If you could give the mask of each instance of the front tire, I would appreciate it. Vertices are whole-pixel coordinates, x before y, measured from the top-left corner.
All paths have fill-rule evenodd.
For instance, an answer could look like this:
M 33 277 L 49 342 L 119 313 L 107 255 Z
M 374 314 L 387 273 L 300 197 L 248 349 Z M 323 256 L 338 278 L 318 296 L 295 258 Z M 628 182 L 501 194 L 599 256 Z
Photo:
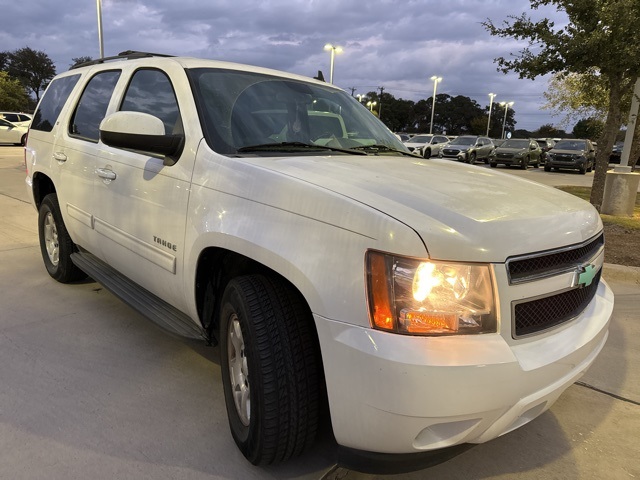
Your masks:
M 281 280 L 260 275 L 248 275 L 233 279 L 226 288 L 221 302 L 220 321 L 221 366 L 226 405 L 232 437 L 243 454 L 254 466 L 279 463 L 300 454 L 313 443 L 318 428 L 320 384 L 320 362 L 311 313 L 300 295 Z
M 476 154 L 477 153 L 473 152 L 469 155 L 468 160 L 469 158 L 469 163 L 473 165 L 476 161 Z
M 428 159 L 431 157 L 431 149 L 425 149 L 423 154 L 423 158 Z
M 86 274 L 71 261 L 71 254 L 77 250 L 75 245 L 69 235 L 62 217 L 56 194 L 49 194 L 43 200 L 39 209 L 38 223 L 41 252 L 45 266 L 50 276 L 61 283 L 68 283 L 85 278 Z

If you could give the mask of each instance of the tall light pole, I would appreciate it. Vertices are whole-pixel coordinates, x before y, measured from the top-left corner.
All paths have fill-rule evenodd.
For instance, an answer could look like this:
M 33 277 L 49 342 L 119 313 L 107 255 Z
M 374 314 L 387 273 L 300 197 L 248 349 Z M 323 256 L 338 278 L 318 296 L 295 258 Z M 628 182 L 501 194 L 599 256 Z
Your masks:
M 504 139 L 505 133 L 505 128 L 507 115 L 508 109 L 511 105 L 512 107 L 514 103 L 515 102 L 512 101 L 508 102 L 501 102 L 498 104 L 505 107 L 505 111 L 502 128 L 502 132 L 501 139 Z
M 333 84 L 334 61 L 334 58 L 336 53 L 340 53 L 344 50 L 339 46 L 335 46 L 331 44 L 326 44 L 324 47 L 325 50 L 329 50 L 330 52 L 330 83 Z
M 490 128 L 490 123 L 492 108 L 493 101 L 494 99 L 497 95 L 493 93 L 489 93 L 488 95 L 490 96 L 490 105 L 488 117 L 487 130 L 486 136 L 488 137 L 489 136 Z
M 375 101 L 368 101 L 366 105 L 369 107 L 371 112 L 373 112 L 373 107 L 378 103 Z
M 430 78 L 434 83 L 433 95 L 432 102 L 432 109 L 431 116 L 430 129 L 429 133 L 432 134 L 433 132 L 433 127 L 434 115 L 435 107 L 436 95 L 437 85 L 441 80 L 442 82 L 442 77 L 434 76 Z
M 99 47 L 100 59 L 104 58 L 103 32 L 102 27 L 102 9 L 101 5 L 103 0 L 96 0 L 97 16 L 98 33 Z
M 356 94 L 356 98 L 358 98 L 358 100 L 361 104 L 362 102 L 362 101 L 365 97 L 365 95 L 361 94 Z

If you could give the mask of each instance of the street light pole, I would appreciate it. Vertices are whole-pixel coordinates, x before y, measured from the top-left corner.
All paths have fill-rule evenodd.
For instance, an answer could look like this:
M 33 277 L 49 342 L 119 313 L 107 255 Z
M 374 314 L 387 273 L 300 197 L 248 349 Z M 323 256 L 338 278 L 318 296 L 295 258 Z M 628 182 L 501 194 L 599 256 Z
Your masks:
M 333 84 L 334 61 L 335 55 L 336 53 L 340 53 L 343 52 L 342 47 L 331 45 L 333 44 L 326 44 L 324 47 L 325 50 L 329 50 L 330 52 L 330 83 Z
M 490 96 L 490 105 L 488 117 L 487 127 L 487 131 L 486 135 L 487 137 L 489 136 L 490 128 L 490 124 L 492 108 L 493 101 L 494 99 L 497 95 L 493 93 L 489 93 L 488 95 Z
M 502 128 L 502 132 L 501 139 L 504 139 L 505 133 L 505 128 L 508 109 L 508 108 L 514 104 L 514 103 L 515 102 L 512 101 L 508 102 L 501 102 L 498 104 L 505 107 L 505 111 Z
M 434 76 L 433 75 L 430 79 L 434 82 L 434 85 L 432 101 L 432 109 L 431 116 L 430 129 L 429 133 L 432 134 L 433 132 L 433 128 L 434 114 L 435 108 L 436 94 L 437 86 L 438 82 L 442 81 L 442 77 Z
M 369 107 L 371 112 L 373 112 L 373 107 L 378 103 L 375 101 L 370 101 L 365 104 Z
M 99 45 L 99 49 L 100 59 L 104 58 L 103 32 L 102 25 L 102 9 L 101 5 L 103 0 L 96 0 L 97 16 L 98 35 Z

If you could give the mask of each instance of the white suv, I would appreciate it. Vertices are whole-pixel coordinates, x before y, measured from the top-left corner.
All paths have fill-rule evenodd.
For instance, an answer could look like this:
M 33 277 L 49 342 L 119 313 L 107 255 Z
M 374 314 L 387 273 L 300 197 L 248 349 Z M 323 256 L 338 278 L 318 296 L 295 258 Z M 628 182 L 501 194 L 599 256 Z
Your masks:
M 418 468 L 509 432 L 540 415 L 590 366 L 606 341 L 613 304 L 612 292 L 600 277 L 603 260 L 603 229 L 598 213 L 587 203 L 560 191 L 468 165 L 413 156 L 379 120 L 347 93 L 321 81 L 261 68 L 205 60 L 128 52 L 71 70 L 54 78 L 37 108 L 26 146 L 27 186 L 38 215 L 40 241 L 45 267 L 53 279 L 68 283 L 88 274 L 148 317 L 175 333 L 220 344 L 223 381 L 231 434 L 244 455 L 255 464 L 282 462 L 311 446 L 326 404 L 342 465 L 360 470 L 376 470 L 390 461 L 394 469 Z

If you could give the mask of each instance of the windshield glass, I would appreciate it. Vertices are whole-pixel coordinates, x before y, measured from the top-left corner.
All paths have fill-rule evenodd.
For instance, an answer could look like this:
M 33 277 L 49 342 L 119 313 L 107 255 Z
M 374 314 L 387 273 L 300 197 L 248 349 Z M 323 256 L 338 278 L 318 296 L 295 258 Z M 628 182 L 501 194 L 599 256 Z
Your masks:
M 306 149 L 305 154 L 325 155 L 327 150 L 322 147 L 348 149 L 372 145 L 383 146 L 405 152 L 409 151 L 400 140 L 392 133 L 364 106 L 345 92 L 331 86 L 251 72 L 223 69 L 202 68 L 188 70 L 202 123 L 206 141 L 214 151 L 224 154 L 255 155 L 259 149 L 244 150 L 239 153 L 239 149 L 253 146 L 287 144 L 288 148 L 296 149 L 296 143 L 310 145 L 318 148 Z M 266 154 L 273 155 L 274 147 L 264 149 Z
M 508 140 L 502 144 L 501 147 L 508 148 L 520 148 L 518 149 L 528 148 L 530 142 L 527 140 Z
M 468 137 L 462 136 L 464 137 L 459 137 L 453 141 L 452 140 L 451 144 L 460 145 L 475 145 L 477 138 L 478 137 Z
M 410 139 L 408 143 L 427 143 L 431 140 L 432 136 L 433 135 L 416 135 Z
M 554 149 L 561 150 L 585 150 L 585 142 L 577 140 L 564 140 L 557 143 L 554 147 Z

